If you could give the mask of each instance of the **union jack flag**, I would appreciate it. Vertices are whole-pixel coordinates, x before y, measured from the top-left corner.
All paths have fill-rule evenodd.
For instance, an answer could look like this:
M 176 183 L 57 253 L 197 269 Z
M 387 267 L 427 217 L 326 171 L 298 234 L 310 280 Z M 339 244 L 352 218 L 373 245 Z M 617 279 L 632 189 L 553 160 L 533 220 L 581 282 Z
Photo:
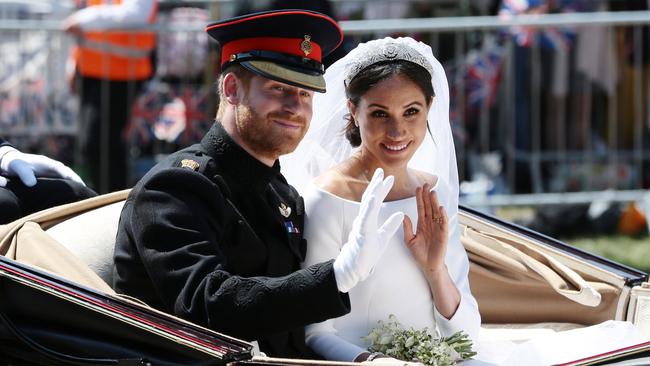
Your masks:
M 502 68 L 505 55 L 505 50 L 501 43 L 493 37 L 486 37 L 481 49 L 470 50 L 464 58 L 458 63 L 454 65 L 446 65 L 446 69 L 448 73 L 448 79 L 451 84 L 450 92 L 451 102 L 452 119 L 455 119 L 458 106 L 458 100 L 460 88 L 464 90 L 463 95 L 466 101 L 467 112 L 486 103 L 488 107 L 493 105 L 495 101 L 501 78 Z
M 188 145 L 199 141 L 209 129 L 214 119 L 208 116 L 209 107 L 208 102 L 210 90 L 206 87 L 189 85 L 175 86 L 157 83 L 152 83 L 142 95 L 138 98 L 133 107 L 130 120 L 124 132 L 124 139 L 135 146 L 146 146 L 151 144 L 155 141 L 165 141 L 182 145 Z
M 495 100 L 499 84 L 501 77 L 501 73 L 504 56 L 504 48 L 497 44 L 491 44 L 483 49 L 469 52 L 466 58 L 465 86 L 467 97 L 467 103 L 472 107 L 476 107 L 485 102 L 488 106 L 492 106 Z
M 485 38 L 482 48 L 469 51 L 467 55 L 455 64 L 445 65 L 450 86 L 450 121 L 453 135 L 457 145 L 467 145 L 470 137 L 467 131 L 467 122 L 469 117 L 482 107 L 491 107 L 495 103 L 501 79 L 503 64 L 505 56 L 505 48 L 493 35 Z M 464 118 L 459 114 L 462 110 Z
M 502 2 L 499 14 L 503 19 L 508 19 L 521 14 L 529 14 L 555 12 L 559 11 L 564 13 L 588 11 L 593 11 L 596 2 L 589 0 L 502 0 Z M 511 28 L 510 32 L 518 45 L 525 47 L 531 47 L 535 41 L 542 47 L 557 50 L 568 51 L 571 47 L 575 38 L 575 32 L 573 28 L 569 27 L 553 27 L 545 28 L 540 30 L 524 26 L 517 26 Z

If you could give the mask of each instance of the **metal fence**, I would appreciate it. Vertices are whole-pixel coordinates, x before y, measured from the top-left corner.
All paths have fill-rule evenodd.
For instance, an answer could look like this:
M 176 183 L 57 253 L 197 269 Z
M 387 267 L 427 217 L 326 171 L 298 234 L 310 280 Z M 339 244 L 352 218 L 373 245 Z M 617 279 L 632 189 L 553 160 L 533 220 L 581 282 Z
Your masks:
M 517 16 L 516 18 L 478 17 L 420 19 L 396 19 L 341 22 L 346 34 L 365 35 L 372 32 L 383 34 L 407 33 L 426 38 L 443 60 L 452 90 L 452 122 L 455 128 L 461 178 L 464 182 L 465 203 L 477 206 L 583 203 L 601 199 L 644 202 L 650 212 L 650 198 L 646 191 L 650 184 L 650 109 L 648 101 L 650 82 L 648 71 L 650 39 L 647 26 L 650 21 L 650 11 L 606 12 Z M 525 45 L 519 40 L 526 35 L 529 39 Z M 603 194 L 605 189 L 616 193 Z
M 340 22 L 347 39 L 344 47 L 351 49 L 357 42 L 387 35 L 412 35 L 430 44 L 447 70 L 452 96 L 451 118 L 455 135 L 464 202 L 476 206 L 523 205 L 588 202 L 605 197 L 615 201 L 645 201 L 650 213 L 650 196 L 645 192 L 650 186 L 650 33 L 650 11 L 607 12 L 521 16 L 508 19 L 488 16 L 472 17 L 364 20 Z M 0 129 L 3 135 L 25 148 L 36 148 L 74 164 L 75 157 L 72 153 L 78 128 L 76 100 L 67 88 L 65 78 L 66 55 L 73 40 L 61 33 L 59 20 L 3 20 L 0 24 Z M 169 66 L 159 61 L 169 59 L 168 48 L 158 46 L 158 76 L 146 86 L 137 103 L 125 135 L 129 139 L 131 159 L 130 176 L 133 181 L 154 162 L 156 155 L 168 152 L 175 147 L 195 141 L 210 124 L 214 114 L 214 51 L 197 52 L 190 47 L 181 47 L 175 56 L 180 60 L 203 55 L 207 61 L 199 77 L 162 78 L 159 72 Z M 160 41 L 167 40 L 177 47 L 185 40 L 199 45 L 204 24 L 165 23 L 154 26 Z

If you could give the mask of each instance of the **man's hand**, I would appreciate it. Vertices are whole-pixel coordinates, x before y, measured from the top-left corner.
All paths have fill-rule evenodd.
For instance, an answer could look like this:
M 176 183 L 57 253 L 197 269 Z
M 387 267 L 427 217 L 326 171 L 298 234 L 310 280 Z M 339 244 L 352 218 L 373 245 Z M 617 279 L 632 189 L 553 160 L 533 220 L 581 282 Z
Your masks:
M 343 246 L 340 253 L 334 261 L 334 273 L 339 291 L 347 292 L 359 282 L 367 278 L 384 251 L 390 239 L 394 235 L 403 219 L 404 215 L 402 212 L 396 212 L 378 228 L 378 217 L 381 205 L 393 185 L 394 179 L 391 175 L 383 180 L 383 169 L 376 169 L 372 179 L 362 197 L 360 210 L 358 215 L 353 222 L 352 229 L 349 234 L 348 240 Z
M 24 185 L 31 187 L 36 184 L 36 177 L 46 177 L 70 179 L 79 183 L 84 184 L 80 177 L 71 169 L 60 162 L 41 155 L 29 154 L 23 153 L 13 148 L 9 147 L 10 151 L 6 151 L 1 155 L 0 162 L 0 174 L 6 177 L 18 177 Z M 7 181 L 3 176 L 0 180 L 0 187 L 6 186 Z

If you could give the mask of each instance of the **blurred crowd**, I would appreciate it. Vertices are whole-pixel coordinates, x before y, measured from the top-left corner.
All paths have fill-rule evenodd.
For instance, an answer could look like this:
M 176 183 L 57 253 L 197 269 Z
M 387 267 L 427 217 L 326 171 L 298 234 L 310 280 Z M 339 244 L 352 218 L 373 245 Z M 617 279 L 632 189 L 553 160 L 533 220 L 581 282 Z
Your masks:
M 644 103 L 648 98 L 650 51 L 650 36 L 647 26 L 597 27 L 562 26 L 538 28 L 522 26 L 493 31 L 419 32 L 406 34 L 430 44 L 445 67 L 451 87 L 451 116 L 459 160 L 463 194 L 517 193 L 611 189 L 650 189 L 650 158 L 643 156 L 635 162 L 623 157 L 611 162 L 611 152 L 630 151 L 650 145 L 650 136 L 647 124 L 648 110 Z M 109 145 L 124 150 L 124 156 L 113 152 L 108 158 L 90 157 L 80 146 L 79 135 L 83 106 L 71 93 L 64 78 L 68 50 L 77 39 L 52 32 L 5 32 L 0 37 L 0 129 L 21 150 L 48 154 L 74 167 L 91 187 L 101 192 L 129 187 L 151 167 L 160 156 L 199 140 L 212 123 L 217 103 L 214 86 L 218 56 L 216 49 L 203 32 L 160 32 L 150 56 L 153 67 L 151 75 L 129 91 L 137 93 L 125 104 L 130 113 L 119 132 L 109 135 Z M 648 10 L 649 0 L 482 0 L 460 1 L 443 0 L 411 1 L 242 0 L 233 2 L 195 3 L 184 1 L 160 1 L 156 23 L 179 29 L 254 11 L 285 8 L 301 8 L 319 11 L 340 20 L 423 18 L 494 15 L 507 19 L 522 14 L 565 13 L 604 11 Z M 13 5 L 0 5 L 0 18 L 63 20 L 72 9 L 53 1 L 46 10 L 18 2 Z M 359 43 L 388 34 L 376 32 L 346 37 L 344 45 L 324 62 L 329 65 Z M 109 165 L 113 159 L 121 160 L 125 170 L 117 183 L 101 184 L 117 173 L 95 174 L 87 167 Z M 543 160 L 538 153 L 553 152 L 559 155 L 572 151 L 587 151 L 589 164 L 584 164 L 584 156 Z

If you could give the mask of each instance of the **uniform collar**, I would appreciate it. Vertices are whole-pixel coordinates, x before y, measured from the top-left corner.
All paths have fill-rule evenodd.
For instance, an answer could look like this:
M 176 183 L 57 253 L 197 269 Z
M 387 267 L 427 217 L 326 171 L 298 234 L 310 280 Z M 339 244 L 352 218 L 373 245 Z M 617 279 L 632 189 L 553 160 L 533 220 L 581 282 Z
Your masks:
M 227 132 L 219 121 L 216 121 L 202 140 L 201 144 L 205 147 L 210 155 L 218 160 L 218 165 L 224 169 L 218 168 L 220 174 L 228 176 L 253 189 L 264 189 L 272 179 L 280 173 L 280 167 L 279 160 L 276 160 L 273 166 L 269 167 L 252 156 L 236 143 Z

